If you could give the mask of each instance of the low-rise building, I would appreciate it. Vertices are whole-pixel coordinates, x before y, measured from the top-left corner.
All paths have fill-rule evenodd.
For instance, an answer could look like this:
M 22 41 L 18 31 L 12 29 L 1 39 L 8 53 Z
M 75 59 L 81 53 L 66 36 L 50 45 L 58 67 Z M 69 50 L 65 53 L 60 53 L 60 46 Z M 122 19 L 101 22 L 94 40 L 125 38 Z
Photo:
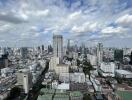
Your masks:
M 83 94 L 79 91 L 72 91 L 74 92 L 70 92 L 70 100 L 83 100 Z
M 83 73 L 70 73 L 70 80 L 71 82 L 80 83 L 84 83 L 85 81 L 85 74 Z
M 122 78 L 132 78 L 132 72 L 125 70 L 116 70 L 116 76 Z

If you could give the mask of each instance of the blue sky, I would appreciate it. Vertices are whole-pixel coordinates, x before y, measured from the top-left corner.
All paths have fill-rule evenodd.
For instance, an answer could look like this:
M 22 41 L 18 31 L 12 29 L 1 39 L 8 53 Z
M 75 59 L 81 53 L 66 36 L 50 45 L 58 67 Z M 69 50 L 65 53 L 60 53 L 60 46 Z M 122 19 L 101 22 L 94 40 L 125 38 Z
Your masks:
M 93 46 L 97 44 L 99 42 L 103 42 L 105 46 L 126 47 L 132 47 L 132 0 L 0 0 L 0 45 L 3 46 L 32 46 L 44 44 L 44 45 L 51 44 L 52 44 L 52 38 L 53 34 L 62 34 L 64 37 L 64 43 L 66 44 L 67 39 L 71 39 L 72 44 L 78 43 L 79 44 L 84 43 L 88 46 Z

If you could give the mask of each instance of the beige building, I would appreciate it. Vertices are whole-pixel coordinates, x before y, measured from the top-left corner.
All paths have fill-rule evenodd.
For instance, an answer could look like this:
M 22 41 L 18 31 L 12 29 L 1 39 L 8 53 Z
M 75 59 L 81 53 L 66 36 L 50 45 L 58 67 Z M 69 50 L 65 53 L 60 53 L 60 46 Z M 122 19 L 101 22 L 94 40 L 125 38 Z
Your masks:
M 65 64 L 57 64 L 56 68 L 55 69 L 56 74 L 60 75 L 58 74 L 62 73 L 69 73 L 69 66 Z
M 57 65 L 58 63 L 59 65 L 59 57 L 51 57 L 49 65 L 49 70 L 55 70 Z
M 24 69 L 22 70 L 20 70 L 20 71 L 16 73 L 17 79 L 17 84 L 15 85 L 22 86 L 23 86 L 23 89 L 26 94 L 29 92 L 30 88 L 32 88 L 32 75 L 28 70 Z

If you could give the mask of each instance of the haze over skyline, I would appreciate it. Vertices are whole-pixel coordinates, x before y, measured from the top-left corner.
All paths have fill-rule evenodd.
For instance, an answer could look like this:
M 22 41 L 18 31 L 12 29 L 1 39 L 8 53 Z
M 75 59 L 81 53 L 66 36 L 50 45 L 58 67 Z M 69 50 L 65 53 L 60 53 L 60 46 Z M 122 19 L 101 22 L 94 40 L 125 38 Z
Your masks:
M 97 42 L 101 42 L 105 45 L 103 46 L 112 47 L 132 47 L 131 42 L 132 44 L 132 0 L 0 0 L 0 45 L 3 46 L 28 46 L 43 45 L 52 44 L 52 40 L 53 34 L 59 34 L 63 35 L 65 44 L 67 43 L 67 39 L 71 39 L 71 42 L 76 44 L 80 44 L 83 42 L 88 46 L 97 44 Z

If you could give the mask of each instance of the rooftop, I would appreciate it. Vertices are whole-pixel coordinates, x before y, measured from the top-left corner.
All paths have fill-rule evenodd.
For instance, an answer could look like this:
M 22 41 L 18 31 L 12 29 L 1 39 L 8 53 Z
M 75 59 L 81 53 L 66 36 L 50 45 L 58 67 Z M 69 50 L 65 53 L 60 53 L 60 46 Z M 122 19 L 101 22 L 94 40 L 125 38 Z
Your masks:
M 83 94 L 79 91 L 73 91 L 75 92 L 71 92 L 70 95 L 71 96 L 80 97 L 78 96 L 83 96 Z
M 125 70 L 116 70 L 117 73 L 124 74 L 128 74 L 126 75 L 131 74 L 132 76 L 132 72 Z

